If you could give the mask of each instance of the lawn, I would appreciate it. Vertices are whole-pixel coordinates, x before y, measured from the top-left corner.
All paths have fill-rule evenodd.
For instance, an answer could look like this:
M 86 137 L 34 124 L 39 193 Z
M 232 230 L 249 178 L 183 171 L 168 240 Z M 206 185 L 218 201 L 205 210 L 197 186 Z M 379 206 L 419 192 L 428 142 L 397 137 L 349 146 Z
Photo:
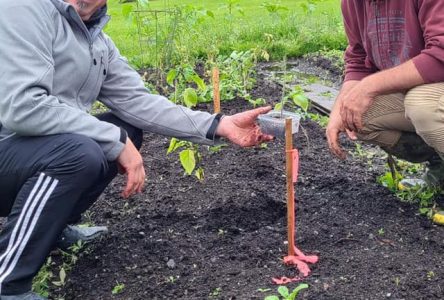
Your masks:
M 158 66 L 160 57 L 162 52 L 173 52 L 173 64 L 178 61 L 188 60 L 193 61 L 197 58 L 206 58 L 210 55 L 217 54 L 228 54 L 235 50 L 263 49 L 269 53 L 271 59 L 280 59 L 285 56 L 292 57 L 297 57 L 307 53 L 322 49 L 344 49 L 346 42 L 343 31 L 340 11 L 340 5 L 338 0 L 328 0 L 319 2 L 309 11 L 304 11 L 302 4 L 307 1 L 281 1 L 279 6 L 269 6 L 268 9 L 261 5 L 266 2 L 261 0 L 249 1 L 239 1 L 239 5 L 233 5 L 230 11 L 226 0 L 208 1 L 152 1 L 147 8 L 142 8 L 145 12 L 138 15 L 131 13 L 132 21 L 125 17 L 123 11 L 136 6 L 132 4 L 121 4 L 116 0 L 110 0 L 108 5 L 112 20 L 105 31 L 115 40 L 123 55 L 127 56 L 132 64 L 136 66 L 151 65 Z M 180 7 L 180 15 L 177 19 L 167 17 L 161 13 L 157 13 L 157 21 L 154 13 L 145 11 L 150 10 L 167 10 Z M 137 27 L 136 19 L 140 21 Z

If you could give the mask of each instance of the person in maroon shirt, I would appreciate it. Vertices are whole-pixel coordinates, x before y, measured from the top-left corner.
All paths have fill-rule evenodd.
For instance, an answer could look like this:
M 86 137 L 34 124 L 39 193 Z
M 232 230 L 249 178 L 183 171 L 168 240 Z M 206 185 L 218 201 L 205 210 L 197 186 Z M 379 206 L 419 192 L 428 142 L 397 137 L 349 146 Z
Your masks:
M 413 162 L 428 162 L 428 170 L 425 177 L 426 183 L 439 187 L 444 186 L 444 101 L 444 1 L 424 0 L 342 0 L 341 4 L 345 29 L 349 44 L 345 53 L 345 77 L 343 85 L 332 110 L 326 132 L 329 147 L 332 153 L 340 158 L 345 158 L 345 154 L 338 141 L 339 134 L 346 132 L 349 138 L 378 145 L 388 152 L 400 158 Z

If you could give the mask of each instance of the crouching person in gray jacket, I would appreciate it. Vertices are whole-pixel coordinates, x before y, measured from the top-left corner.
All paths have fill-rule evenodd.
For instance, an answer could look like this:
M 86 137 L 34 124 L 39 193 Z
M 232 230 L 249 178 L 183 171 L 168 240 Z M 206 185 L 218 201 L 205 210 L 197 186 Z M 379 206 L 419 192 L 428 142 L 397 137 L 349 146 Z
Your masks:
M 261 133 L 255 121 L 259 114 L 267 112 L 270 108 L 262 108 L 224 117 L 196 111 L 175 105 L 162 96 L 149 94 L 139 76 L 120 55 L 113 42 L 101 31 L 110 18 L 106 15 L 106 0 L 0 0 L 0 215 L 8 217 L 0 236 L 0 299 L 44 299 L 30 291 L 32 280 L 61 236 L 66 239 L 88 237 L 92 234 L 67 226 L 79 220 L 80 216 L 98 197 L 120 170 L 126 174 L 127 180 L 123 193 L 124 198 L 141 192 L 145 181 L 145 173 L 139 149 L 142 143 L 142 130 L 153 132 L 203 144 L 212 144 L 216 136 L 224 137 L 241 146 L 251 146 L 273 138 Z M 88 112 L 96 99 L 111 109 L 109 113 L 93 116 Z

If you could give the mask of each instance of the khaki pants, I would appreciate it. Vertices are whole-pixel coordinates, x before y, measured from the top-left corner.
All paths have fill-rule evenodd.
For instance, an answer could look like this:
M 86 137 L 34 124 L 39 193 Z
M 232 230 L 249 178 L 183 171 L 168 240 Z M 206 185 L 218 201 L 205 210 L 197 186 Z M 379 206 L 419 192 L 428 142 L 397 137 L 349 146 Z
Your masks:
M 429 146 L 433 148 L 439 153 L 444 153 L 444 83 L 436 83 L 418 86 L 408 91 L 406 94 L 400 93 L 378 96 L 370 108 L 363 116 L 364 127 L 362 131 L 358 134 L 358 138 L 363 141 L 378 145 L 384 148 L 390 148 L 396 145 L 403 132 L 416 132 Z

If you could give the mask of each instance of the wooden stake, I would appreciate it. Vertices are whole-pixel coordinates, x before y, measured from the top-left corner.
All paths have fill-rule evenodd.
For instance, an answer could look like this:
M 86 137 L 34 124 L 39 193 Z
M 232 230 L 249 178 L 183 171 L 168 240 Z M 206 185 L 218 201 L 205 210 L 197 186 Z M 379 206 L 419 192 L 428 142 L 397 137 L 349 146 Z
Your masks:
M 294 194 L 293 171 L 293 146 L 292 123 L 292 119 L 288 117 L 285 121 L 285 135 L 286 147 L 285 145 L 286 153 L 286 173 L 287 195 L 287 212 L 288 248 L 288 256 L 295 256 L 294 246 L 295 248 L 295 215 Z
M 220 98 L 219 79 L 219 69 L 216 67 L 214 67 L 212 71 L 213 91 L 214 111 L 214 113 L 220 113 L 221 109 L 220 108 Z

